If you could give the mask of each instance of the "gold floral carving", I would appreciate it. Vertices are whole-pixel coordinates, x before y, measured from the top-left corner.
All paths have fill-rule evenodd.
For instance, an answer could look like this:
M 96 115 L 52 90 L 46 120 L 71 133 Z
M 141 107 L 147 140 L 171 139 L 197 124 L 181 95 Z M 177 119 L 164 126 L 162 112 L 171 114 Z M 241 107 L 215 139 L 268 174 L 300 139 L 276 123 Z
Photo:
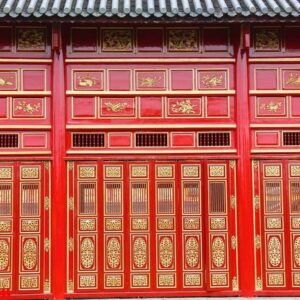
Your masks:
M 139 237 L 135 239 L 133 245 L 133 258 L 134 264 L 136 268 L 144 268 L 147 262 L 147 244 L 144 238 L 140 237 Z
M 292 228 L 295 229 L 299 229 L 300 227 L 300 218 L 292 218 Z
M 284 83 L 287 85 L 294 85 L 299 86 L 300 84 L 300 75 L 297 73 L 289 73 L 289 75 L 287 81 Z
M 12 80 L 14 80 L 14 78 L 12 77 L 0 77 L 0 86 L 5 86 L 3 87 L 8 86 L 12 86 L 13 84 Z
M 128 104 L 127 102 L 114 102 L 114 103 L 110 101 L 106 102 L 103 104 L 106 106 L 106 110 L 108 111 L 117 112 L 121 112 L 125 110 L 127 108 Z
M 43 51 L 45 50 L 46 38 L 45 30 L 41 28 L 19 28 L 18 31 L 17 39 L 18 50 L 24 50 Z
M 262 290 L 262 279 L 259 277 L 257 277 L 256 280 L 256 290 Z
M 39 229 L 39 221 L 37 220 L 22 220 L 21 225 L 21 230 L 24 232 L 37 232 Z
M 207 74 L 205 75 L 204 75 L 201 81 L 201 82 L 205 88 L 211 88 L 222 87 L 224 84 L 224 77 L 223 75 L 213 74 Z
M 221 217 L 215 217 L 210 219 L 211 228 L 212 230 L 221 229 L 225 229 L 226 227 L 226 222 L 225 218 Z
M 140 218 L 138 219 L 132 219 L 132 230 L 147 230 L 148 228 L 148 221 L 149 220 Z
M 294 246 L 293 250 L 294 260 L 297 266 L 300 266 L 300 238 L 299 236 L 295 238 L 294 242 Z
M 213 166 L 209 166 L 209 176 L 212 177 L 225 177 L 225 166 L 221 165 L 215 165 Z
M 266 110 L 272 113 L 272 112 L 276 113 L 281 107 L 282 106 L 282 102 L 270 102 L 267 104 L 262 104 L 260 105 L 260 109 L 265 110 Z
M 69 210 L 74 210 L 74 198 L 73 197 L 69 197 L 68 200 L 68 206 Z
M 201 285 L 201 275 L 199 274 L 185 274 L 184 281 L 185 279 L 185 286 L 189 286 L 193 287 L 191 286 L 200 287 Z
M 143 274 L 139 275 L 133 275 L 132 280 L 132 286 L 135 287 L 148 287 L 149 285 L 148 280 L 148 276 Z
M 252 164 L 253 168 L 258 168 L 259 166 L 259 161 L 257 160 L 252 160 Z
M 174 223 L 173 218 L 159 218 L 158 221 L 158 229 L 161 230 L 173 230 L 174 228 Z
M 96 220 L 94 219 L 80 219 L 80 223 L 79 228 L 81 231 L 92 231 L 96 230 Z
M 80 275 L 79 280 L 79 287 L 82 288 L 91 288 L 96 287 L 96 276 L 94 275 Z
M 270 264 L 274 267 L 278 267 L 281 263 L 282 259 L 281 248 L 281 243 L 278 237 L 274 237 L 274 236 L 270 238 L 268 242 L 268 259 Z
M 221 267 L 224 265 L 225 261 L 225 245 L 223 239 L 219 237 L 216 237 L 213 241 L 211 247 L 211 252 L 212 260 L 215 266 L 217 267 Z
M 195 237 L 191 236 L 192 237 L 188 237 L 185 243 L 185 255 L 186 263 L 189 268 L 195 268 L 199 264 L 199 260 L 200 248 L 199 242 Z
M 168 31 L 168 49 L 171 51 L 198 51 L 199 47 L 198 42 L 198 32 L 197 30 L 185 29 L 173 29 Z
M 12 230 L 11 221 L 7 220 L 7 221 L 2 220 L 4 221 L 0 221 L 0 233 L 3 232 L 10 232 Z
M 269 166 L 265 166 L 265 176 L 268 177 L 279 177 L 281 173 L 281 169 L 280 166 L 272 165 L 267 165 Z
M 35 268 L 37 264 L 38 255 L 37 248 L 37 244 L 35 240 L 33 239 L 28 239 L 24 242 L 23 247 L 23 263 L 26 269 L 31 270 Z
M 234 169 L 236 165 L 236 161 L 234 160 L 230 160 L 229 164 L 231 169 Z
M 157 177 L 162 178 L 169 178 L 173 177 L 173 166 L 158 166 L 157 169 Z
M 10 287 L 10 278 L 8 277 L 0 277 L 0 289 L 9 289 Z
M 190 99 L 184 99 L 186 100 L 178 101 L 172 105 L 172 112 L 176 113 L 189 114 L 194 114 L 195 112 L 195 108 L 198 106 L 194 104 L 193 105 Z
M 22 167 L 22 179 L 38 179 L 39 177 L 39 168 L 37 167 Z
M 227 274 L 213 273 L 211 276 L 212 282 L 212 286 L 216 286 L 214 287 L 221 286 L 226 286 L 227 284 Z
M 45 210 L 49 210 L 50 206 L 50 198 L 46 196 L 44 199 L 44 206 Z
M 292 178 L 293 177 L 300 177 L 300 165 L 292 165 L 290 170 Z
M 32 104 L 26 101 L 18 101 L 17 105 L 15 107 L 15 111 L 22 111 L 26 113 L 32 114 L 39 111 L 41 107 L 40 103 L 36 104 Z
M 25 290 L 33 289 L 37 289 L 39 287 L 39 283 L 38 276 L 22 276 L 21 279 L 21 289 L 27 289 Z
M 69 292 L 73 292 L 74 290 L 74 284 L 73 280 L 70 279 L 68 282 L 68 290 Z
M 300 273 L 294 273 L 293 276 L 293 284 L 294 286 L 298 286 L 299 288 L 300 284 Z
M 174 257 L 173 256 L 173 242 L 171 238 L 169 237 L 164 237 L 160 240 L 159 247 L 159 251 L 160 265 L 164 268 L 170 268 L 172 265 Z
M 282 226 L 281 222 L 281 218 L 267 218 L 267 229 L 280 229 Z
M 230 199 L 230 204 L 232 209 L 235 209 L 236 205 L 236 198 L 233 194 Z
M 50 250 L 50 240 L 47 238 L 45 238 L 44 243 L 44 248 L 45 252 L 49 252 Z
M 69 238 L 68 243 L 68 248 L 70 252 L 71 250 L 71 253 L 74 249 L 74 242 L 73 238 Z
M 199 218 L 184 218 L 184 229 L 187 230 L 199 230 L 200 228 L 200 222 Z
M 112 29 L 110 30 L 103 30 L 102 35 L 103 33 L 103 39 L 102 50 L 105 51 L 118 51 L 123 52 L 132 51 L 133 47 L 133 43 L 132 32 L 131 30 L 123 29 Z
M 198 178 L 199 176 L 199 166 L 185 165 L 183 167 L 183 176 L 186 177 L 194 177 Z
M 255 33 L 255 49 L 263 51 L 266 50 L 276 51 L 280 49 L 280 41 L 279 32 L 276 30 L 269 30 L 265 29 L 267 30 L 260 30 Z
M 143 177 L 147 177 L 148 169 L 147 171 L 147 166 L 132 166 L 131 171 L 131 176 L 135 178 L 140 177 L 145 178 Z
M 0 170 L 0 179 L 11 179 L 12 177 L 12 168 L 10 167 L 1 167 Z
M 255 245 L 256 249 L 260 249 L 261 247 L 261 239 L 260 235 L 256 235 L 255 240 Z
M 105 176 L 108 178 L 120 178 L 121 176 L 121 167 L 119 166 L 106 166 L 105 169 Z
M 67 164 L 67 168 L 70 172 L 71 171 L 74 169 L 74 161 L 68 161 Z
M 259 209 L 260 207 L 260 197 L 257 195 L 253 197 L 253 201 L 255 209 Z
M 96 78 L 92 76 L 86 75 L 81 76 L 77 77 L 79 78 L 78 85 L 82 87 L 92 87 L 96 85 L 97 83 L 97 78 Z
M 238 281 L 236 276 L 235 275 L 232 279 L 232 288 L 234 291 L 238 290 Z
M 161 287 L 174 286 L 175 284 L 175 277 L 174 275 L 164 274 L 159 274 L 158 278 L 158 283 L 159 287 Z
M 1 239 L 0 242 L 0 271 L 4 271 L 8 267 L 9 263 L 9 244 L 7 240 L 3 239 Z
M 268 275 L 268 282 L 270 286 L 282 286 L 284 283 L 284 279 L 283 274 L 277 273 L 271 273 L 269 274 Z
M 95 252 L 95 248 L 94 241 L 90 238 L 86 237 L 81 241 L 80 250 L 80 260 L 81 264 L 84 269 L 91 269 L 94 263 Z
M 96 168 L 94 167 L 86 167 L 80 166 L 79 169 L 79 177 L 82 178 L 95 178 L 96 174 Z
M 117 275 L 117 274 L 115 275 L 107 275 L 106 278 L 106 287 L 112 287 L 110 288 L 117 287 L 122 287 L 122 279 L 121 275 Z
M 231 247 L 234 251 L 236 249 L 237 245 L 237 238 L 234 236 L 232 236 L 231 239 Z
M 139 82 L 139 86 L 142 87 L 146 88 L 157 87 L 160 82 L 162 81 L 162 77 L 158 76 L 146 76 L 148 77 L 144 77 L 140 78 Z
M 109 231 L 118 231 L 122 230 L 122 220 L 120 219 L 106 219 L 105 222 L 105 229 Z
M 110 269 L 118 269 L 121 263 L 121 246 L 120 241 L 116 238 L 110 238 L 107 244 L 107 263 Z

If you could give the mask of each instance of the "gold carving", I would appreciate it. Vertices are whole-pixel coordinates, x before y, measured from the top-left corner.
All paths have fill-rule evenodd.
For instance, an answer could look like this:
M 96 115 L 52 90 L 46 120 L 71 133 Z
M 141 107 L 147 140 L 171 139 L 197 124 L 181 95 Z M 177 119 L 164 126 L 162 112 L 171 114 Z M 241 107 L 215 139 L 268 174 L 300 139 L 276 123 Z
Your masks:
M 96 276 L 94 275 L 80 275 L 79 278 L 79 287 L 82 288 L 91 288 L 96 287 Z
M 47 170 L 49 170 L 50 166 L 50 162 L 48 161 L 44 161 L 44 168 Z
M 112 269 L 118 269 L 121 263 L 121 246 L 120 241 L 116 238 L 110 238 L 107 244 L 107 262 L 108 266 Z
M 160 265 L 164 268 L 170 268 L 173 262 L 173 242 L 171 238 L 169 237 L 164 237 L 160 240 L 159 247 L 159 251 Z
M 255 160 L 252 160 L 252 164 L 253 168 L 258 168 L 259 166 L 259 161 Z
M 73 197 L 69 197 L 68 200 L 68 206 L 69 210 L 74 210 L 74 198 Z
M 198 178 L 199 176 L 199 166 L 188 165 L 184 165 L 183 168 L 183 177 L 194 177 Z
M 24 232 L 35 232 L 39 231 L 39 221 L 37 220 L 22 220 L 21 223 L 21 230 Z
M 148 76 L 146 77 L 142 77 L 139 81 L 139 83 L 140 87 L 149 88 L 153 87 L 157 87 L 157 85 L 161 82 L 162 78 L 163 77 L 157 76 Z
M 174 223 L 173 218 L 159 218 L 158 221 L 158 230 L 173 230 L 174 228 Z
M 199 263 L 200 246 L 198 241 L 195 237 L 191 236 L 192 237 L 188 237 L 185 243 L 185 255 L 186 263 L 189 268 L 196 268 Z
M 106 219 L 105 222 L 105 229 L 109 231 L 118 231 L 122 230 L 122 220 L 120 219 Z
M 234 251 L 236 249 L 237 245 L 237 238 L 234 236 L 232 236 L 231 239 L 231 247 Z
M 293 276 L 293 285 L 298 286 L 300 286 L 300 273 L 294 273 Z
M 300 85 L 300 75 L 297 73 L 295 73 L 295 74 L 291 72 L 290 74 L 289 72 L 289 76 L 286 82 L 284 83 L 287 85 L 298 85 L 296 86 Z
M 211 277 L 212 281 L 212 286 L 226 286 L 227 284 L 227 274 L 216 273 L 212 273 Z
M 300 218 L 292 218 L 292 228 L 295 229 L 299 229 L 300 227 Z
M 121 275 L 117 274 L 115 275 L 106 275 L 106 287 L 116 288 L 117 287 L 122 287 L 122 279 Z
M 221 165 L 212 165 L 214 166 L 209 166 L 209 176 L 212 177 L 225 177 L 225 166 Z
M 142 178 L 147 177 L 148 169 L 147 171 L 147 166 L 132 166 L 131 171 L 131 175 L 133 178 L 142 177 Z
M 22 167 L 22 179 L 38 179 L 39 177 L 39 167 Z
M 148 287 L 149 285 L 148 281 L 148 277 L 149 276 L 141 274 L 143 275 L 133 275 L 132 280 L 132 286 L 135 287 Z
M 256 249 L 260 249 L 261 247 L 261 239 L 260 235 L 256 235 L 255 240 L 255 245 Z
M 281 263 L 281 243 L 278 237 L 274 237 L 274 236 L 270 238 L 268 242 L 268 259 L 270 264 L 274 267 L 278 267 Z
M 74 169 L 74 162 L 72 161 L 68 161 L 67 164 L 67 168 L 70 172 L 71 171 Z
M 226 227 L 226 219 L 222 217 L 214 217 L 210 219 L 210 225 L 212 230 L 221 229 L 225 229 Z
M 234 291 L 238 290 L 238 281 L 236 276 L 235 275 L 232 279 L 232 288 Z
M 223 239 L 219 237 L 218 237 L 214 239 L 211 246 L 212 254 L 211 252 L 213 262 L 216 267 L 218 267 L 218 268 L 223 266 L 225 262 L 225 245 Z
M 87 75 L 82 75 L 84 76 L 78 76 L 79 79 L 78 84 L 79 86 L 84 87 L 92 87 L 96 85 L 97 83 L 97 78 Z
M 12 167 L 1 167 L 0 170 L 0 179 L 12 179 Z
M 256 290 L 262 290 L 262 279 L 259 277 L 257 277 L 256 280 Z
M 12 230 L 11 225 L 11 221 L 7 220 L 7 221 L 2 220 L 4 221 L 0 221 L 0 233 L 3 232 L 10 232 Z
M 79 177 L 82 178 L 95 178 L 96 176 L 96 168 L 94 167 L 86 167 L 80 166 L 79 169 Z
M 281 218 L 267 218 L 267 229 L 280 229 L 281 227 Z
M 269 274 L 268 275 L 268 282 L 270 286 L 282 286 L 284 283 L 284 279 L 283 274 L 275 273 L 271 273 Z
M 173 177 L 173 166 L 157 166 L 157 177 L 160 178 L 169 178 Z
M 281 108 L 282 104 L 281 102 L 276 102 L 278 103 L 272 102 L 271 102 L 267 104 L 262 104 L 260 105 L 260 109 L 264 110 L 268 110 L 270 112 L 275 112 L 275 113 Z
M 235 209 L 236 205 L 236 197 L 233 195 L 232 195 L 230 200 L 230 204 L 232 209 Z
M 44 284 L 44 293 L 50 293 L 50 283 L 48 279 L 45 279 Z
M 159 274 L 158 277 L 158 283 L 159 287 L 162 287 L 175 286 L 175 276 L 173 275 L 163 274 Z
M 68 291 L 70 292 L 74 292 L 74 284 L 73 280 L 70 279 L 68 282 Z
M 26 268 L 26 269 L 30 270 L 34 269 L 37 263 L 38 255 L 37 248 L 37 244 L 35 240 L 33 239 L 28 239 L 24 242 L 23 249 L 23 263 Z
M 102 35 L 103 33 L 103 41 L 102 50 L 105 51 L 132 51 L 133 47 L 132 35 L 132 31 L 130 30 L 124 29 L 120 29 L 116 30 L 112 29 L 113 30 L 103 30 Z
M 108 178 L 121 178 L 121 166 L 106 166 L 105 169 L 105 176 Z
M 175 105 L 174 103 L 172 106 L 172 112 L 177 113 L 187 114 L 191 114 L 195 113 L 195 108 L 198 106 L 194 104 L 193 105 L 190 99 L 185 99 L 187 100 L 177 101 Z
M 9 257 L 10 247 L 8 241 L 4 239 L 1 239 L 0 242 L 0 271 L 4 271 L 8 267 L 9 263 Z
M 106 106 L 106 110 L 108 111 L 117 112 L 121 112 L 125 110 L 127 108 L 128 104 L 127 102 L 114 102 L 114 103 L 110 101 L 106 102 L 103 104 Z
M 290 170 L 292 178 L 293 177 L 300 177 L 300 165 L 292 165 Z
M 269 30 L 265 29 L 267 30 L 261 30 L 255 33 L 255 49 L 258 50 L 271 50 L 276 51 L 280 49 L 280 44 L 279 31 Z
M 50 250 L 50 240 L 47 238 L 45 238 L 44 243 L 44 248 L 45 252 L 49 252 Z
M 46 43 L 45 36 L 45 30 L 41 28 L 19 28 L 18 31 L 18 50 L 30 50 L 37 51 L 44 50 L 45 48 L 45 41 Z
M 13 84 L 13 82 L 9 80 L 14 80 L 14 78 L 12 77 L 8 78 L 10 77 L 7 78 L 5 77 L 0 77 L 0 86 L 12 86 Z
M 267 165 L 269 166 L 265 166 L 265 176 L 268 177 L 279 177 L 281 173 L 281 169 L 280 166 L 272 165 Z
M 198 31 L 193 29 L 173 29 L 168 31 L 168 49 L 171 51 L 198 51 L 199 48 L 198 43 Z
M 144 268 L 147 262 L 147 244 L 144 238 L 139 237 L 135 239 L 133 245 L 133 259 L 134 263 L 137 268 Z
M 236 161 L 234 160 L 230 160 L 229 164 L 231 169 L 234 169 L 236 165 Z
M 37 289 L 39 286 L 39 281 L 38 276 L 22 276 L 21 279 L 21 289 Z
M 200 228 L 200 222 L 199 218 L 184 218 L 184 229 L 187 230 L 199 230 Z
M 15 107 L 15 111 L 22 111 L 26 113 L 32 114 L 39 111 L 41 107 L 40 103 L 36 104 L 32 104 L 28 102 L 24 101 L 18 101 L 17 105 Z
M 71 250 L 71 253 L 74 249 L 74 242 L 73 238 L 69 238 L 68 243 L 68 248 L 70 252 Z
M 95 248 L 94 241 L 90 238 L 84 238 L 81 242 L 80 248 L 81 264 L 85 269 L 89 269 L 93 266 L 94 262 Z
M 255 209 L 259 209 L 260 207 L 260 198 L 257 194 L 255 197 L 254 195 L 253 201 Z
M 294 253 L 292 254 L 294 254 L 294 258 L 295 262 L 297 265 L 298 266 L 300 266 L 300 238 L 299 236 L 295 238 L 294 243 L 294 250 L 293 248 Z
M 132 230 L 147 230 L 148 228 L 148 221 L 147 219 L 143 219 L 139 218 L 140 219 L 132 219 Z
M 214 88 L 219 87 L 224 85 L 224 77 L 223 75 L 211 74 L 207 74 L 205 75 L 204 75 L 201 81 L 204 87 L 207 88 Z
M 184 281 L 185 285 L 185 286 L 189 286 L 193 287 L 191 286 L 200 287 L 201 285 L 201 275 L 199 274 L 185 274 L 184 278 L 185 282 Z
M 45 210 L 49 210 L 50 206 L 50 198 L 46 196 L 44 199 L 44 208 Z
M 78 230 L 85 231 L 92 231 L 96 230 L 96 220 L 94 219 L 80 219 L 80 223 L 79 227 L 80 229 Z
M 10 289 L 10 277 L 0 277 L 0 289 Z

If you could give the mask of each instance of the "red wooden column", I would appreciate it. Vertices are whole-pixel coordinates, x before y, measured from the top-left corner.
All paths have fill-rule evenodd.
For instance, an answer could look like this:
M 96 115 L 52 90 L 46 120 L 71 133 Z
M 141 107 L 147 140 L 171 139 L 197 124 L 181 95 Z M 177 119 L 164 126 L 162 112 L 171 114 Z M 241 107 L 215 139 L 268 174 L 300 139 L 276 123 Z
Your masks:
M 252 207 L 251 178 L 250 143 L 249 111 L 248 94 L 249 85 L 248 58 L 249 28 L 249 27 L 241 24 L 240 39 L 237 38 L 237 51 L 236 76 L 237 96 L 236 111 L 238 151 L 240 158 L 237 167 L 237 185 L 238 199 L 237 203 L 238 215 L 238 229 L 239 259 L 240 287 L 243 296 L 253 296 L 254 292 L 254 265 L 253 232 L 253 211 Z
M 52 288 L 54 299 L 63 299 L 66 288 L 66 202 L 66 171 L 64 158 L 65 154 L 65 111 L 64 60 L 63 52 L 61 46 L 61 27 L 53 25 L 53 72 L 52 76 L 53 86 L 53 117 L 52 121 L 53 131 L 53 151 L 54 157 L 53 161 L 52 184 L 52 230 L 53 234 L 52 243 Z

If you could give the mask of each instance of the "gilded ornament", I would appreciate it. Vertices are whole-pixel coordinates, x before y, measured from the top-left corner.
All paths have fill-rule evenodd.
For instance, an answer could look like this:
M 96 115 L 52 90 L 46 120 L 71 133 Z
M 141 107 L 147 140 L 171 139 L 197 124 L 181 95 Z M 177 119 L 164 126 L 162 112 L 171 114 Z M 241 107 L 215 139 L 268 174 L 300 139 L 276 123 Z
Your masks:
M 187 230 L 199 230 L 200 228 L 200 219 L 198 218 L 184 218 L 184 229 Z
M 194 177 L 198 178 L 199 176 L 199 166 L 188 165 L 184 165 L 183 168 L 183 177 L 191 177 L 195 178 Z
M 45 238 L 44 243 L 44 248 L 45 252 L 49 252 L 50 250 L 50 240 L 47 238 Z
M 109 231 L 118 231 L 122 230 L 122 220 L 118 218 L 119 219 L 106 219 L 105 222 L 105 229 Z
M 121 166 L 105 166 L 105 176 L 108 178 L 121 178 Z
M 270 264 L 274 267 L 278 267 L 281 263 L 282 259 L 281 247 L 281 243 L 278 237 L 274 237 L 274 236 L 270 238 L 268 242 L 268 250 L 267 248 L 268 254 L 268 260 Z
M 234 236 L 232 236 L 231 239 L 231 247 L 234 251 L 236 249 L 237 245 L 237 238 Z
M 13 86 L 13 82 L 14 78 L 12 77 L 0 77 L 0 86 Z
M 110 269 L 117 269 L 120 267 L 121 261 L 121 246 L 120 241 L 116 238 L 110 238 L 108 242 L 107 243 L 107 263 Z
M 300 165 L 292 165 L 290 169 L 291 175 L 293 177 L 300 177 Z
M 68 243 L 68 248 L 70 252 L 71 250 L 71 253 L 74 249 L 74 242 L 73 238 L 69 238 Z
M 41 107 L 40 103 L 36 104 L 32 104 L 26 101 L 18 101 L 17 105 L 15 107 L 15 111 L 22 111 L 29 114 L 32 114 L 39 111 Z
M 10 247 L 8 241 L 4 239 L 1 239 L 0 242 L 0 271 L 2 271 L 6 270 L 9 265 L 9 255 Z
M 255 245 L 256 249 L 260 249 L 261 247 L 261 239 L 260 235 L 256 235 L 255 240 Z
M 39 177 L 39 167 L 22 167 L 22 179 L 38 179 Z
M 282 102 L 270 102 L 267 104 L 261 104 L 260 107 L 261 110 L 266 110 L 272 113 L 276 113 L 282 106 Z
M 268 282 L 270 286 L 282 286 L 284 283 L 284 279 L 283 274 L 275 273 L 271 273 L 269 274 L 268 275 Z
M 150 88 L 154 87 L 154 88 L 158 86 L 162 80 L 162 77 L 160 76 L 146 76 L 148 77 L 143 77 L 139 79 L 139 87 L 144 88 Z
M 80 166 L 79 169 L 79 177 L 82 178 L 95 178 L 96 176 L 96 168 L 94 167 L 86 167 Z
M 46 35 L 45 30 L 42 28 L 18 28 L 18 32 L 17 39 L 18 50 L 25 50 L 30 51 L 28 50 L 39 51 L 45 51 Z
M 135 287 L 148 287 L 149 285 L 148 280 L 148 276 L 146 275 L 133 275 L 132 280 L 132 286 Z
M 122 279 L 121 275 L 107 275 L 106 278 L 106 287 L 116 288 L 117 287 L 122 287 Z
M 200 256 L 199 258 L 200 250 L 201 250 L 200 247 L 198 239 L 192 236 L 190 237 L 188 237 L 185 243 L 185 257 L 186 263 L 189 268 L 194 268 L 198 266 L 199 264 Z
M 215 266 L 218 267 L 218 268 L 223 266 L 225 262 L 225 244 L 222 238 L 220 237 L 216 237 L 215 239 L 214 237 L 211 247 L 211 252 L 212 260 Z
M 292 218 L 292 228 L 295 229 L 299 229 L 300 227 L 300 218 Z
M 295 238 L 294 242 L 294 246 L 293 250 L 294 260 L 298 267 L 299 265 L 300 267 L 300 238 L 299 236 Z
M 131 30 L 123 29 L 111 29 L 109 30 L 103 30 L 102 34 L 103 38 L 102 43 L 102 50 L 105 51 L 118 51 L 123 52 L 132 51 L 133 47 L 133 43 L 132 32 Z
M 286 82 L 284 83 L 287 85 L 294 85 L 299 86 L 300 84 L 300 75 L 297 73 L 291 73 L 293 72 L 289 73 L 289 76 Z
M 173 242 L 171 238 L 169 237 L 164 237 L 160 240 L 159 245 L 159 251 L 160 265 L 164 268 L 170 268 L 172 265 L 174 259 L 173 254 Z
M 83 238 L 81 242 L 80 249 L 80 262 L 84 269 L 91 269 L 94 263 L 95 252 L 95 248 L 94 241 L 90 238 Z
M 268 177 L 279 177 L 281 173 L 281 167 L 278 165 L 269 165 L 265 166 L 265 176 Z
M 135 239 L 133 245 L 133 258 L 134 264 L 136 268 L 144 268 L 147 262 L 147 244 L 144 238 L 139 237 Z
M 70 172 L 71 171 L 74 169 L 74 161 L 68 161 L 67 164 L 67 168 Z
M 68 291 L 70 292 L 74 292 L 74 284 L 73 280 L 70 279 L 68 282 Z
M 225 166 L 221 165 L 212 165 L 210 166 L 209 167 L 209 176 L 212 177 L 225 177 Z
M 239 290 L 238 289 L 238 281 L 236 276 L 235 275 L 232 279 L 232 289 L 235 291 Z
M 203 76 L 201 82 L 205 88 L 215 88 L 222 87 L 224 84 L 224 77 L 223 75 L 211 74 L 207 74 Z
M 267 218 L 267 229 L 281 229 L 282 225 L 281 224 L 281 218 Z
M 169 178 L 173 177 L 173 166 L 157 166 L 157 177 L 160 178 Z
M 236 161 L 234 160 L 230 160 L 229 164 L 231 169 L 234 169 L 236 165 Z
M 226 219 L 222 217 L 214 217 L 210 219 L 210 226 L 212 230 L 223 229 L 227 228 L 226 227 Z
M 256 290 L 262 290 L 262 279 L 259 277 L 257 277 L 256 280 Z
M 44 208 L 45 210 L 49 210 L 50 206 L 50 199 L 47 195 L 44 199 Z
M 227 274 L 217 273 L 212 273 L 211 276 L 212 282 L 212 286 L 216 286 L 214 287 L 221 286 L 226 286 L 227 284 Z
M 0 179 L 12 179 L 12 167 L 1 167 L 0 170 Z
M 23 263 L 26 269 L 31 270 L 32 270 L 36 267 L 38 258 L 38 249 L 36 241 L 33 239 L 26 239 L 23 245 Z
M 259 161 L 257 160 L 252 160 L 252 164 L 253 168 L 258 168 L 259 166 Z
M 198 31 L 193 29 L 172 29 L 168 31 L 168 47 L 169 51 L 198 51 L 199 47 L 198 42 Z
M 235 209 L 236 205 L 236 198 L 233 194 L 230 199 L 230 204 L 232 209 Z
M 21 230 L 24 232 L 37 232 L 39 229 L 39 220 L 33 219 L 29 220 L 22 220 L 21 223 Z
M 131 175 L 133 178 L 142 177 L 142 178 L 147 177 L 148 171 L 147 166 L 132 166 L 131 169 Z
M 159 274 L 158 279 L 158 283 L 159 287 L 166 287 L 175 286 L 175 276 L 173 275 L 163 274 Z
M 38 276 L 22 276 L 21 279 L 21 289 L 24 289 L 28 290 L 33 289 L 37 289 L 39 287 L 39 283 Z
M 269 50 L 274 51 L 278 51 L 280 48 L 280 41 L 279 32 L 276 30 L 270 30 L 264 29 L 266 30 L 260 30 L 255 33 L 255 49 L 259 51 Z
M 199 274 L 185 274 L 184 278 L 184 282 L 185 286 L 194 287 L 201 287 L 201 275 Z
M 300 284 L 300 274 L 298 273 L 294 273 L 293 276 L 293 284 L 294 286 L 298 286 L 299 288 Z
M 83 87 L 93 87 L 93 86 L 97 85 L 97 78 L 96 78 L 92 76 L 86 75 L 82 75 L 84 76 L 78 76 L 79 81 L 78 82 L 78 86 Z
M 138 219 L 132 219 L 132 230 L 147 230 L 148 228 L 148 221 L 149 220 L 140 218 Z
M 10 287 L 10 277 L 0 277 L 0 290 L 5 289 L 9 289 Z
M 44 293 L 50 293 L 51 289 L 50 291 L 50 281 L 47 279 L 45 279 L 44 284 Z
M 73 197 L 69 197 L 68 200 L 68 206 L 69 210 L 74 210 L 74 198 Z
M 11 221 L 7 220 L 8 221 L 0 221 L 0 233 L 3 232 L 10 232 L 12 230 Z
M 80 275 L 79 278 L 79 287 L 82 288 L 91 288 L 96 287 L 96 276 L 94 275 Z
M 50 166 L 50 161 L 44 161 L 44 168 L 47 170 L 49 170 Z
M 174 226 L 174 223 L 173 218 L 159 218 L 158 221 L 158 229 L 161 230 L 173 230 Z
M 96 230 L 96 220 L 94 219 L 80 219 L 80 224 L 79 229 L 82 231 L 92 231 Z
M 253 201 L 255 209 L 259 209 L 260 207 L 260 198 L 257 194 L 255 197 L 254 195 Z
M 195 108 L 198 106 L 194 104 L 191 103 L 193 102 L 189 99 L 185 99 L 187 100 L 178 101 L 174 104 L 172 106 L 172 112 L 176 113 L 189 114 L 194 114 L 195 112 Z
M 126 102 L 113 102 L 109 101 L 104 103 L 105 106 L 107 111 L 116 112 L 121 112 L 125 110 L 128 106 L 128 103 Z

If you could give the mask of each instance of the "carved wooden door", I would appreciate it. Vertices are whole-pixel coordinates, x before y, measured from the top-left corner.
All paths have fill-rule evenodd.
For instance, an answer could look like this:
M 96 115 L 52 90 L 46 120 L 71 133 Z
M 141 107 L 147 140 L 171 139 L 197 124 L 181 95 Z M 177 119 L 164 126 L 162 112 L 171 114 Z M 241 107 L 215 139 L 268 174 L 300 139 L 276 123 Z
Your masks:
M 256 274 L 256 281 L 257 289 L 288 289 L 299 288 L 300 284 L 300 199 L 300 165 L 299 161 L 280 161 L 254 161 L 253 165 L 254 183 L 253 187 L 255 218 Z
M 148 161 L 134 162 L 117 162 L 68 162 L 68 199 L 69 203 L 68 224 L 69 247 L 68 252 L 68 288 L 70 292 L 99 291 L 110 293 L 118 290 L 137 291 L 142 294 L 155 290 L 167 293 L 173 290 L 202 292 L 211 289 L 238 289 L 238 276 L 236 266 L 237 245 L 235 219 L 235 161 L 205 163 L 198 161 L 185 162 L 167 161 L 152 162 Z

